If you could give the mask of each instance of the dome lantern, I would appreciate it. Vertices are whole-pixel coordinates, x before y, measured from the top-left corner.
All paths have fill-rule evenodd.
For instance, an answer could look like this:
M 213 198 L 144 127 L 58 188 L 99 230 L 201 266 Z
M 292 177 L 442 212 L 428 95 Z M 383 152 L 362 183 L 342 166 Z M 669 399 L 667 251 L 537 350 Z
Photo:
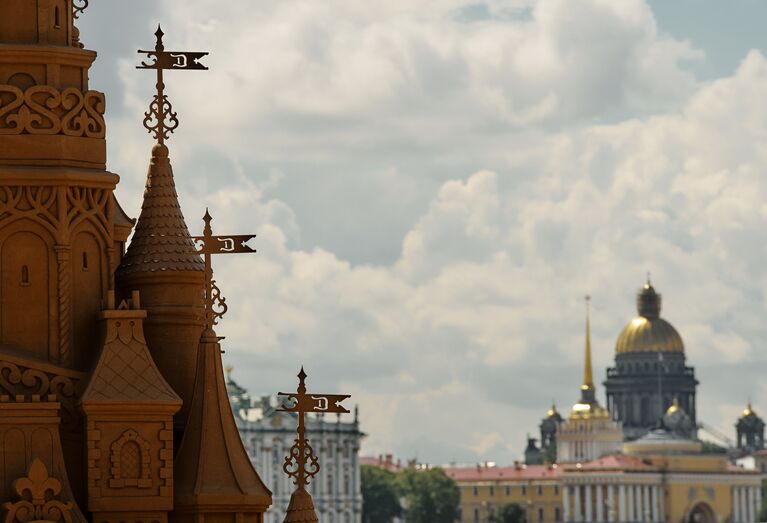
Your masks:
M 650 319 L 660 317 L 661 303 L 661 295 L 657 293 L 648 278 L 646 283 L 637 295 L 637 309 L 640 316 Z

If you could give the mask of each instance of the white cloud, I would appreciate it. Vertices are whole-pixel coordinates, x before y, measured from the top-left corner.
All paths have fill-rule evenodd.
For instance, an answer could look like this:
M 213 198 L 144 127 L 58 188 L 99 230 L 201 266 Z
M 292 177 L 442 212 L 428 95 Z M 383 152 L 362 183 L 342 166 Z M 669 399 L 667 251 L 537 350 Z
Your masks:
M 650 269 L 664 297 L 664 311 L 685 338 L 691 363 L 700 367 L 702 418 L 720 427 L 732 425 L 723 415 L 729 405 L 743 403 L 766 360 L 760 353 L 767 282 L 764 275 L 766 192 L 767 64 L 761 53 L 750 53 L 733 76 L 699 86 L 682 64 L 702 56 L 689 45 L 660 34 L 651 11 L 641 0 L 541 0 L 534 2 L 491 2 L 483 19 L 463 22 L 457 13 L 468 4 L 459 0 L 377 2 L 290 0 L 284 2 L 173 0 L 163 5 L 168 47 L 212 50 L 210 73 L 179 73 L 167 82 L 183 126 L 170 146 L 185 210 L 193 230 L 206 205 L 212 207 L 218 231 L 258 232 L 258 255 L 217 260 L 217 276 L 232 308 L 221 329 L 236 376 L 256 394 L 289 386 L 299 365 L 306 364 L 313 388 L 349 392 L 360 402 L 368 452 L 394 451 L 436 461 L 482 459 L 509 462 L 523 451 L 526 432 L 534 432 L 552 397 L 565 404 L 576 399 L 581 372 L 583 294 L 594 295 L 594 343 L 598 367 L 610 363 L 614 339 L 633 314 L 633 293 Z M 112 166 L 124 175 L 122 198 L 135 213 L 148 151 L 138 126 L 151 82 L 124 64 L 125 112 L 111 120 Z M 526 6 L 530 12 L 507 17 L 508 10 Z

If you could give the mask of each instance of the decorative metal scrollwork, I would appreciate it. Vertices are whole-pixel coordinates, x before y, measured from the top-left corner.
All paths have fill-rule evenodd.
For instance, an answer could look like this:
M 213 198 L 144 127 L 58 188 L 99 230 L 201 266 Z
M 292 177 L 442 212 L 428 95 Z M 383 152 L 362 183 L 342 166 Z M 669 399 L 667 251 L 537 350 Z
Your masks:
M 319 461 L 314 452 L 314 451 L 307 438 L 302 440 L 296 439 L 294 444 L 290 450 L 289 456 L 285 457 L 285 461 L 283 469 L 287 476 L 293 479 L 294 485 L 299 485 L 299 482 L 303 480 L 305 485 L 319 473 L 320 469 Z M 300 479 L 302 475 L 300 470 L 303 470 L 303 478 Z M 302 454 L 302 447 L 303 449 L 303 457 Z
M 211 280 L 210 284 L 211 298 L 209 301 L 211 308 L 212 321 L 213 325 L 217 325 L 219 320 L 225 315 L 228 310 L 228 306 L 226 303 L 226 299 L 223 295 L 215 280 Z
M 162 143 L 169 138 L 171 134 L 178 128 L 179 124 L 178 115 L 173 109 L 168 97 L 163 93 L 159 93 L 155 95 L 149 107 L 148 111 L 144 113 L 143 125 L 147 129 L 148 133 L 153 134 L 158 143 Z
M 78 19 L 81 14 L 88 8 L 89 4 L 89 0 L 73 0 L 73 18 Z

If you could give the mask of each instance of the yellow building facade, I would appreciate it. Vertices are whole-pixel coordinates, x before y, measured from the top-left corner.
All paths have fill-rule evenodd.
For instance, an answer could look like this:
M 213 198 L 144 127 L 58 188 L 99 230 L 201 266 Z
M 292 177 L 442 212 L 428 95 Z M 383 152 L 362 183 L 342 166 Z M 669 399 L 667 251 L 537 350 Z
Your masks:
M 474 467 L 445 468 L 446 473 L 458 484 L 460 492 L 460 508 L 458 522 L 465 523 L 489 522 L 493 514 L 500 512 L 506 505 L 517 504 L 525 510 L 528 523 L 563 522 L 561 469 L 554 465 L 550 466 L 544 465 L 501 467 L 483 465 Z
M 501 467 L 483 466 L 445 469 L 449 476 L 455 480 L 460 490 L 459 523 L 487 523 L 508 504 L 518 504 L 526 513 L 528 523 L 750 523 L 757 522 L 762 500 L 761 484 L 763 476 L 757 471 L 743 469 L 730 464 L 726 455 L 701 454 L 701 443 L 677 438 L 665 431 L 654 431 L 645 437 L 624 446 L 624 453 L 607 456 L 591 461 L 558 466 L 554 465 Z

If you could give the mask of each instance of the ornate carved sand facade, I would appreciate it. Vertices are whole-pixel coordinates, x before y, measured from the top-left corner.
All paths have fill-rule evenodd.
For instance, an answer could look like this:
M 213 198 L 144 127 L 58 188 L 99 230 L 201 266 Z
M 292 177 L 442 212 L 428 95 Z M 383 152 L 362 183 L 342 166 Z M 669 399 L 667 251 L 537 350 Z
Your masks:
M 97 53 L 83 49 L 74 21 L 88 2 L 81 0 L 1 0 L 0 5 L 0 464 L 0 519 L 5 523 L 28 522 L 32 509 L 36 521 L 124 523 L 207 522 L 260 523 L 272 497 L 249 462 L 228 404 L 217 335 L 204 327 L 204 265 L 191 238 L 178 202 L 167 145 L 156 145 L 152 151 L 143 208 L 137 223 L 126 216 L 113 194 L 120 177 L 106 170 L 105 95 L 89 89 L 88 74 Z M 125 244 L 136 225 L 130 247 Z

